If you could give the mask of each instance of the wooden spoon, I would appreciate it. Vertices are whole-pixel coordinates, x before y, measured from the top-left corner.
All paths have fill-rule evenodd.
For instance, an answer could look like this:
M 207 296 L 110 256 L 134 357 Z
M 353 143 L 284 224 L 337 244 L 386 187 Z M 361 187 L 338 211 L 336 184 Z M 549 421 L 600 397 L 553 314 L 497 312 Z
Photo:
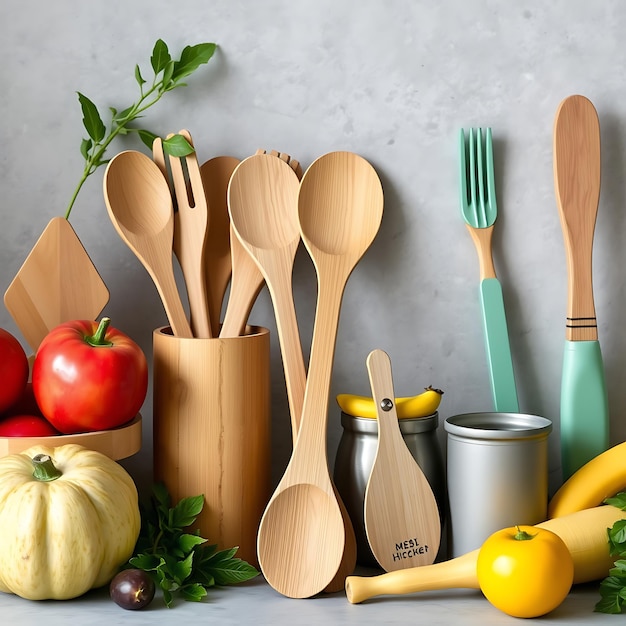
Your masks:
M 376 235 L 382 217 L 383 197 L 380 182 L 369 162 L 351 153 L 337 152 L 320 157 L 309 168 L 302 179 L 298 202 L 302 238 L 313 259 L 318 275 L 318 300 L 300 429 L 289 464 L 263 515 L 258 534 L 258 552 L 261 568 L 269 584 L 284 595 L 292 597 L 309 597 L 322 591 L 335 577 L 343 558 L 346 532 L 342 515 L 329 475 L 326 446 L 326 432 L 328 401 L 338 322 L 343 291 L 349 275 Z
M 238 239 L 256 262 L 266 281 L 274 306 L 284 369 L 292 426 L 292 435 L 295 446 L 303 406 L 306 380 L 306 373 L 292 291 L 292 269 L 300 238 L 298 214 L 299 164 L 288 155 L 275 151 L 267 152 L 259 150 L 255 155 L 242 162 L 233 175 L 229 189 L 229 205 L 232 224 Z M 324 589 L 328 592 L 340 591 L 344 586 L 346 576 L 353 572 L 356 562 L 356 540 L 349 516 L 343 506 L 342 513 L 347 532 L 344 559 L 336 579 Z M 340 508 L 344 504 L 339 500 Z
M 159 293 L 173 332 L 176 336 L 190 338 L 192 334 L 177 289 L 172 266 L 173 208 L 169 189 L 160 169 L 150 158 L 140 152 L 129 150 L 118 154 L 108 163 L 104 176 L 103 186 L 105 200 L 110 218 L 119 235 L 142 263 L 150 275 Z
M 423 472 L 409 451 L 400 431 L 394 401 L 395 397 L 389 356 L 381 350 L 374 350 L 368 355 L 367 364 L 373 396 L 378 411 L 378 445 L 365 493 L 364 516 L 367 538 L 373 553 L 381 567 L 387 571 L 432 564 L 438 552 L 441 536 L 441 527 L 438 506 L 433 492 Z
M 228 212 L 227 195 L 228 186 L 232 173 L 239 163 L 239 159 L 229 156 L 218 156 L 207 161 L 200 166 L 200 171 L 209 213 L 209 225 L 205 246 L 204 261 L 206 276 L 206 285 L 209 315 L 211 321 L 212 335 L 216 337 L 220 331 L 220 324 L 223 300 L 232 272 L 230 233 L 230 221 Z
M 256 263 L 264 278 L 271 296 L 275 313 L 279 340 L 284 366 L 292 423 L 292 432 L 298 432 L 306 378 L 292 291 L 292 273 L 295 256 L 300 242 L 300 234 L 297 211 L 299 182 L 294 170 L 284 161 L 269 154 L 257 154 L 247 158 L 238 165 L 232 176 L 228 191 L 228 201 L 231 223 L 239 240 Z

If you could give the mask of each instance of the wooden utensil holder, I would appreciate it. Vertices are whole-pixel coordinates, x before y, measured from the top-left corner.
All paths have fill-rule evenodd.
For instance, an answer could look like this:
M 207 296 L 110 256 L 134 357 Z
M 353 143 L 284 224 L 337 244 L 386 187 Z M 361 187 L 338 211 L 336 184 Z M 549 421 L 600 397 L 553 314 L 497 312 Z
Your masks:
M 270 413 L 270 349 L 269 332 L 266 328 L 249 326 L 242 337 L 204 339 L 175 337 L 168 326 L 153 331 L 154 389 L 154 422 L 153 427 L 155 480 L 166 484 L 174 502 L 183 497 L 205 494 L 205 506 L 195 525 L 207 539 L 221 549 L 239 546 L 237 556 L 257 566 L 256 541 L 259 522 L 271 494 Z

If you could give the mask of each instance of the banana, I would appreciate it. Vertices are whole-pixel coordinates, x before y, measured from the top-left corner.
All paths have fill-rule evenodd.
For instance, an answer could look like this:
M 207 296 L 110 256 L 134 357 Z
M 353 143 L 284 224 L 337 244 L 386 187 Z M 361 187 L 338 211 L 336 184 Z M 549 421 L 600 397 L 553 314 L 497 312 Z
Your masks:
M 443 391 L 430 386 L 425 388 L 424 392 L 415 396 L 407 397 L 400 397 L 395 399 L 396 406 L 396 410 L 398 418 L 412 418 L 429 416 L 436 412 L 440 404 L 443 393 Z M 339 394 L 336 399 L 342 411 L 350 415 L 367 418 L 377 418 L 377 410 L 374 401 L 372 397 L 354 395 L 350 394 Z
M 600 505 L 607 498 L 626 490 L 626 441 L 612 447 L 589 461 L 573 474 L 557 491 L 549 502 L 548 511 L 549 518 L 561 517 L 581 510 Z

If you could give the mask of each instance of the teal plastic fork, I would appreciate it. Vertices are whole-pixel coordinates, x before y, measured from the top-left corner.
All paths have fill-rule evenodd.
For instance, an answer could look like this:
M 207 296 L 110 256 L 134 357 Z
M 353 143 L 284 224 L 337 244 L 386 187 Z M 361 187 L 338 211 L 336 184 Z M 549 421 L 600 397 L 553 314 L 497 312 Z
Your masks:
M 460 131 L 459 141 L 461 206 L 463 216 L 478 253 L 480 269 L 480 297 L 486 348 L 494 407 L 497 412 L 519 412 L 519 407 L 509 341 L 508 330 L 501 285 L 496 275 L 492 254 L 492 236 L 497 213 L 494 172 L 492 132 L 489 127 L 484 132 L 480 128 L 469 130 L 467 141 L 464 131 Z

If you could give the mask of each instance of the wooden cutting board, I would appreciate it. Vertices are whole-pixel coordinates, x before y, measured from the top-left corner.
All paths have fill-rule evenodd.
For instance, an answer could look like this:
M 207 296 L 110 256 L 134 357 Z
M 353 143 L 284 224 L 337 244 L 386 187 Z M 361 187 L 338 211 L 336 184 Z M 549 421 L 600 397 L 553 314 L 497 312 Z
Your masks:
M 55 327 L 63 322 L 79 319 L 95 320 L 109 300 L 109 293 L 107 288 L 68 220 L 62 217 L 56 217 L 51 219 L 4 294 L 4 303 L 32 350 L 36 351 L 43 338 Z

